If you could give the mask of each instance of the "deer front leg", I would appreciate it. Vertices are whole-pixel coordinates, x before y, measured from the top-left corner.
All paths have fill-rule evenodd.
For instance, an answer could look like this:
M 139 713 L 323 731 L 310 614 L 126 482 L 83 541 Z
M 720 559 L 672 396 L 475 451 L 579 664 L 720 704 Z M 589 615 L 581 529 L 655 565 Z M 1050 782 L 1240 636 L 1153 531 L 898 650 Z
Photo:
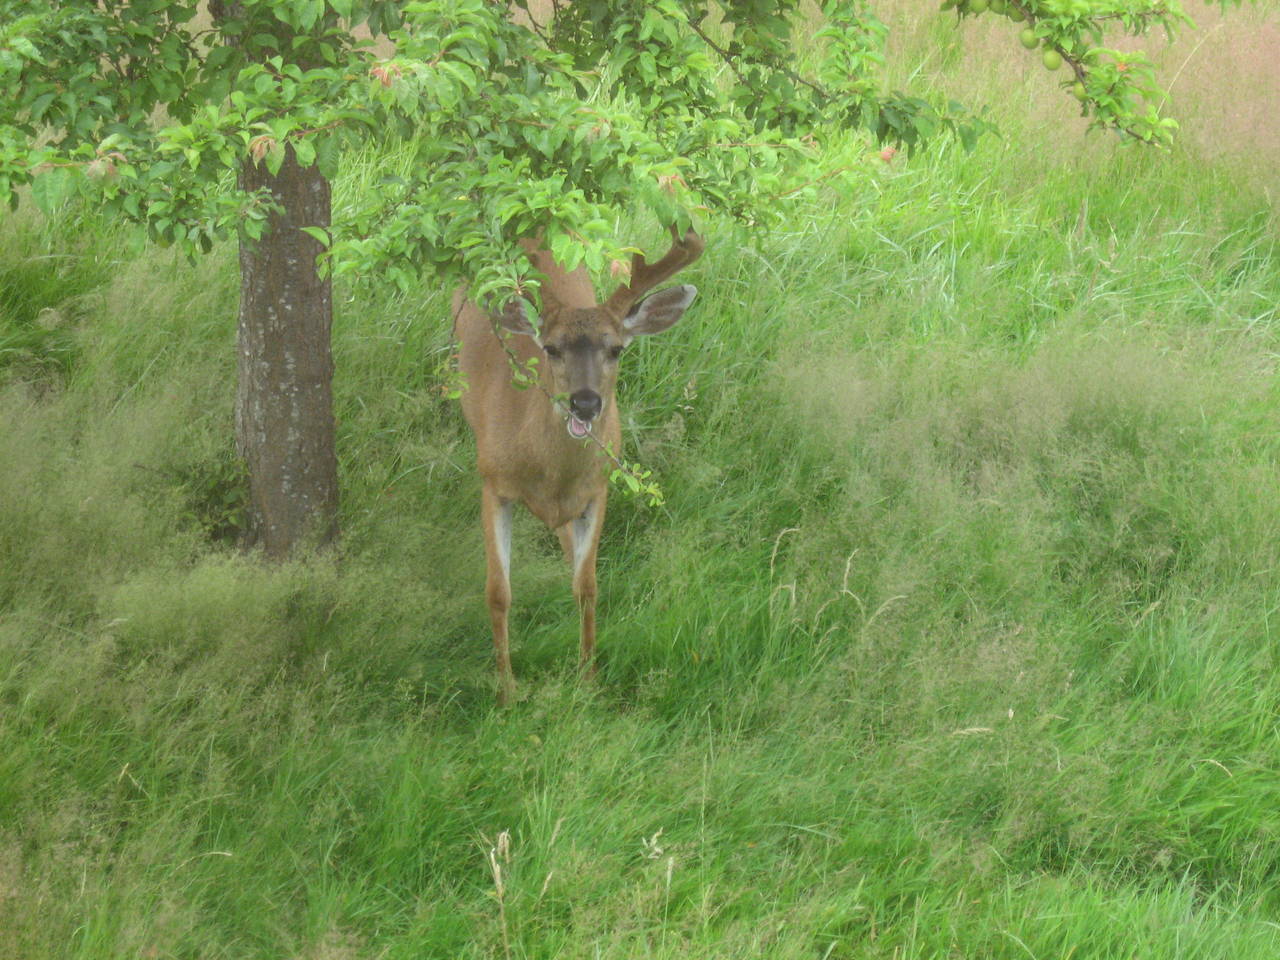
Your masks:
M 490 613 L 498 677 L 498 703 L 504 706 L 513 701 L 515 693 L 515 683 L 509 655 L 508 616 L 511 603 L 509 580 L 510 554 L 513 502 L 499 498 L 486 484 L 482 494 L 482 518 L 485 540 L 487 567 L 486 597 Z
M 573 580 L 574 594 L 579 607 L 581 620 L 580 668 L 588 678 L 595 675 L 594 653 L 596 638 L 596 564 L 597 548 L 605 511 L 605 498 L 603 494 L 590 503 L 581 515 L 566 525 L 569 531 L 568 540 L 572 547 Z

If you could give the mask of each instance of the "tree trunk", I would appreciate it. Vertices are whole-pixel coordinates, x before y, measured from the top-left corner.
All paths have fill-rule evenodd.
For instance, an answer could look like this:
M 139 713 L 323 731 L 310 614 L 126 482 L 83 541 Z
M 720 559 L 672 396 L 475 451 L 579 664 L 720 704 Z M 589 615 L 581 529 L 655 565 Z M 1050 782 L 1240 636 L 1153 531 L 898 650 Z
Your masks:
M 256 243 L 240 237 L 241 298 L 238 331 L 237 447 L 247 466 L 250 497 L 245 546 L 261 546 L 268 557 L 284 558 L 303 545 L 321 545 L 336 538 L 338 492 L 331 382 L 333 371 L 330 341 L 332 318 L 331 281 L 316 274 L 315 259 L 323 247 L 299 228 L 330 226 L 330 186 L 316 165 L 305 169 L 298 165 L 291 147 L 277 175 L 270 175 L 265 163 L 244 162 L 238 176 L 242 190 L 268 189 L 279 207 L 270 217 L 266 234 Z

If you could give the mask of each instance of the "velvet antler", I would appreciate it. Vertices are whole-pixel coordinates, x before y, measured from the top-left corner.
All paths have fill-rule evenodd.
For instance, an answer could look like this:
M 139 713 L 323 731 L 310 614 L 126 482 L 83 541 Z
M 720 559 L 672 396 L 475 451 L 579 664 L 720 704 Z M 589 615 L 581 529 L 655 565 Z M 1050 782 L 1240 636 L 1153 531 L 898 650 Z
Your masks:
M 616 290 L 605 303 L 605 308 L 618 317 L 625 315 L 638 300 L 655 287 L 668 279 L 698 259 L 704 250 L 704 240 L 690 227 L 682 237 L 674 225 L 670 228 L 673 239 L 672 248 L 658 261 L 650 265 L 642 254 L 633 255 L 630 281 Z

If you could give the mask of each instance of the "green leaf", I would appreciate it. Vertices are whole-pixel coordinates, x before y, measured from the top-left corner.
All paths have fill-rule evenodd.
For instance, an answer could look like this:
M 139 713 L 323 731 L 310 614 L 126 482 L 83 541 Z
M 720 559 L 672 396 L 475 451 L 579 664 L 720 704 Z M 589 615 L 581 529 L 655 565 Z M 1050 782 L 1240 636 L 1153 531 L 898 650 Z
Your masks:
M 319 227 L 309 227 L 305 226 L 300 228 L 302 232 L 313 238 L 324 247 L 328 248 L 332 242 L 332 238 L 330 233 L 327 229 Z
M 315 162 L 316 156 L 316 150 L 314 145 L 309 139 L 299 139 L 292 142 L 296 159 L 299 165 L 303 167 L 309 167 Z
M 47 216 L 52 215 L 59 206 L 75 192 L 77 175 L 70 168 L 53 168 L 40 173 L 33 179 L 31 187 L 32 197 L 39 210 Z
M 274 141 L 265 158 L 268 170 L 272 176 L 278 176 L 281 168 L 286 157 L 286 151 L 285 144 L 281 141 Z

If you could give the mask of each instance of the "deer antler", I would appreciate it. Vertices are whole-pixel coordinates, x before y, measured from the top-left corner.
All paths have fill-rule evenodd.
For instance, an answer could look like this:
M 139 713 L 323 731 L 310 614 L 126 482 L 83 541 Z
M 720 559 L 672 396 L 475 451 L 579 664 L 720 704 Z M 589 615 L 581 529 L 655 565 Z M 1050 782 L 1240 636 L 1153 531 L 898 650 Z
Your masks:
M 643 296 L 654 287 L 668 279 L 698 259 L 704 250 L 704 240 L 691 228 L 681 236 L 674 224 L 670 228 L 673 239 L 671 249 L 657 263 L 649 264 L 642 253 L 633 255 L 630 282 L 618 288 L 606 302 L 605 308 L 617 316 L 623 316 Z

